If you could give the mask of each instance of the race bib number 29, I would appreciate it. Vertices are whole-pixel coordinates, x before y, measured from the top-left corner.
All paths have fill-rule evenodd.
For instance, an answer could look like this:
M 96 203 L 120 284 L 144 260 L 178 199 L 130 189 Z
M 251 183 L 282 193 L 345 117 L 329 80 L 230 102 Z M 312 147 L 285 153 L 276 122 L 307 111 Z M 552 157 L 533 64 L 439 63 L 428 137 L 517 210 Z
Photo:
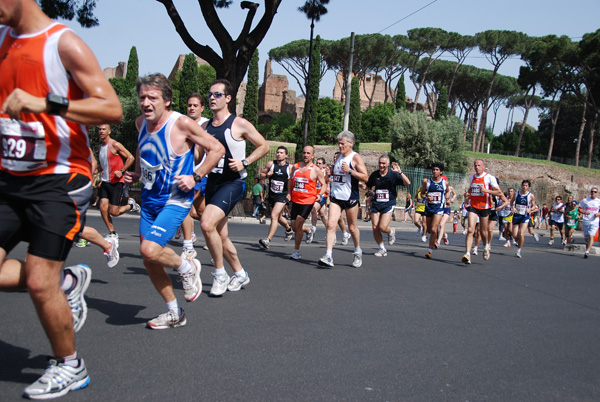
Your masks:
M 10 170 L 23 172 L 30 171 L 46 166 L 46 158 L 47 150 L 45 140 L 45 132 L 41 122 L 24 122 L 6 118 L 0 119 L 0 132 L 2 135 L 2 167 Z

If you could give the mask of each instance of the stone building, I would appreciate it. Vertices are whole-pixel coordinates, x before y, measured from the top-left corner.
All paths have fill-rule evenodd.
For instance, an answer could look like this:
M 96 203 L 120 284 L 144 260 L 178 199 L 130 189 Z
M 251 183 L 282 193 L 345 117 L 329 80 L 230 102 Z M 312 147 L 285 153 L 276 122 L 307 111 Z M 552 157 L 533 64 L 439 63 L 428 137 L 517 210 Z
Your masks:
M 124 78 L 126 75 L 126 62 L 118 62 L 118 63 L 117 67 L 107 67 L 103 69 L 103 73 L 104 75 L 107 79 L 114 78 Z
M 289 83 L 286 75 L 273 74 L 271 66 L 271 60 L 266 60 L 263 83 L 259 89 L 259 123 L 268 122 L 274 116 L 281 113 L 287 113 L 295 116 L 297 120 L 301 118 L 304 108 L 305 99 L 302 97 L 297 97 L 295 91 L 289 89 Z

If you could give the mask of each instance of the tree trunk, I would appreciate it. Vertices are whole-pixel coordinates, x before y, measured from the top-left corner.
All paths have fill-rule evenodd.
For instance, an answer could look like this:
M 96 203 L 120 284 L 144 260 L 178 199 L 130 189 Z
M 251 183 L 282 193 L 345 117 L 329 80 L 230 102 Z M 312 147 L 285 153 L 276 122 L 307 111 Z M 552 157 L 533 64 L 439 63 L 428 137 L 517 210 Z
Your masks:
M 463 134 L 463 141 L 466 142 L 467 132 L 468 132 L 468 128 L 470 121 L 469 114 L 466 110 L 465 113 L 464 119 Z
M 560 112 L 562 101 L 562 92 L 557 105 L 556 111 L 553 111 L 551 107 L 551 119 L 552 125 L 551 134 L 548 153 L 547 160 L 550 161 L 552 157 L 555 135 L 556 127 L 558 119 Z M 552 106 L 554 104 L 555 95 L 552 100 Z
M 587 108 L 587 102 L 583 102 L 583 110 L 580 127 L 578 135 L 578 138 L 576 146 L 575 165 L 575 166 L 579 166 L 580 154 L 581 144 L 585 127 L 586 123 L 586 117 L 585 119 Z
M 594 142 L 595 126 L 598 115 L 598 111 L 597 110 L 592 113 L 592 116 L 589 127 L 589 139 L 588 160 L 588 168 L 591 168 L 592 166 L 593 150 Z
M 528 115 L 532 102 L 533 97 L 529 99 L 531 100 L 525 100 L 525 113 L 517 141 L 515 155 L 517 158 L 519 155 L 521 142 L 526 127 L 526 123 L 528 118 Z

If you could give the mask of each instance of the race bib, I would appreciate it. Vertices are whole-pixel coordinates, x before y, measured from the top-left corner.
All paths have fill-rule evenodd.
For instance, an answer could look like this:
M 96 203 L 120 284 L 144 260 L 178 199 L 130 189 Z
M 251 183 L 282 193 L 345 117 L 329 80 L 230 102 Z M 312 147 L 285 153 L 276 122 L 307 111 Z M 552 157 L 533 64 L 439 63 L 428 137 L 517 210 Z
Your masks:
M 2 167 L 9 170 L 23 172 L 35 170 L 47 166 L 46 159 L 47 150 L 45 140 L 45 133 L 44 128 L 41 122 L 31 122 L 27 123 L 13 119 L 3 118 L 0 121 L 0 132 L 2 135 Z
M 332 182 L 336 183 L 340 183 L 343 182 L 343 177 L 345 176 L 339 175 L 332 175 L 331 178 L 332 178 Z
M 309 190 L 305 188 L 308 183 L 308 179 L 299 177 L 294 178 L 294 187 L 292 191 L 305 193 Z
M 516 205 L 516 213 L 520 215 L 526 215 L 527 211 L 527 206 L 525 205 Z
M 222 174 L 223 172 L 224 165 L 225 161 L 225 155 L 223 155 L 216 166 L 210 171 L 213 173 Z
M 151 190 L 156 180 L 156 172 L 157 172 L 163 169 L 163 167 L 161 164 L 153 166 L 147 162 L 142 158 L 140 158 L 141 176 L 143 185 L 146 190 Z
M 479 184 L 472 184 L 470 188 L 470 190 L 471 196 L 480 196 L 484 195 L 484 192 L 482 190 L 482 188 L 483 186 Z
M 272 179 L 270 183 L 270 188 L 272 192 L 277 193 L 283 193 L 284 183 L 283 181 L 275 180 Z
M 575 226 L 576 224 L 576 220 L 572 218 L 568 219 L 568 220 L 567 224 L 571 226 Z
M 433 204 L 437 204 L 441 203 L 442 195 L 442 193 L 440 192 L 431 192 L 427 194 L 427 195 L 430 200 L 428 203 Z
M 390 191 L 386 189 L 382 189 L 380 190 L 376 190 L 375 193 L 375 201 L 378 202 L 388 202 L 390 199 L 389 192 Z

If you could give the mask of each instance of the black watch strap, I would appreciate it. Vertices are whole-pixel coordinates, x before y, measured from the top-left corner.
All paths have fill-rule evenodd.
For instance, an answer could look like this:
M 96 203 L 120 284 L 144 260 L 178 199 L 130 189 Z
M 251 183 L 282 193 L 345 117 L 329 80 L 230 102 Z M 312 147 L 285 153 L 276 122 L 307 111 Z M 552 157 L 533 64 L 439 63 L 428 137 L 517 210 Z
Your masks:
M 69 105 L 69 99 L 65 97 L 57 95 L 50 93 L 48 93 L 46 97 L 47 104 L 49 108 L 48 114 L 53 115 L 58 115 L 62 110 L 66 110 Z
M 199 183 L 202 179 L 202 177 L 196 173 L 195 172 L 192 174 L 194 179 L 196 183 Z

